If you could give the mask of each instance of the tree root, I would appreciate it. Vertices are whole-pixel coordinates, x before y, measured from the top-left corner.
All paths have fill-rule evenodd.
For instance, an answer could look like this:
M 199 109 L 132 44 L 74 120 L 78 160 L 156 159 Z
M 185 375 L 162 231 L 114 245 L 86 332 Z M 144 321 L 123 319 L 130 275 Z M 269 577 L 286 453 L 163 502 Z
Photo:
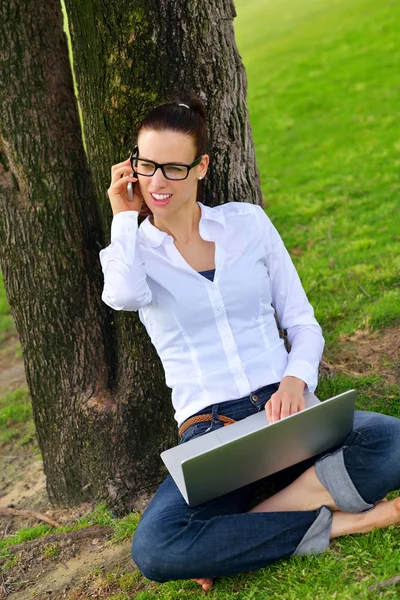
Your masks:
M 32 541 L 27 541 L 19 544 L 8 546 L 7 551 L 14 552 L 21 550 L 25 550 L 34 548 L 44 543 L 46 544 L 50 543 L 59 542 L 67 540 L 76 541 L 84 539 L 89 539 L 102 538 L 110 536 L 114 533 L 114 528 L 110 526 L 103 526 L 93 525 L 83 529 L 57 533 L 47 535 Z
M 0 508 L 0 515 L 24 516 L 28 516 L 33 517 L 39 520 L 47 523 L 54 527 L 60 527 L 60 524 L 49 517 L 39 512 L 32 510 L 19 509 L 11 508 Z

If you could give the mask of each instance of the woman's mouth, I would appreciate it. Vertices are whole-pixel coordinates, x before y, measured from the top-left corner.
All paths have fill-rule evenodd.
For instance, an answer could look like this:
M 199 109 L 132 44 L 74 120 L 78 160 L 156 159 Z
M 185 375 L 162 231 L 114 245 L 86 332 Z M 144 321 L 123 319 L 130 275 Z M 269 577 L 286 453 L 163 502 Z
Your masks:
M 163 206 L 169 203 L 170 199 L 172 196 L 172 194 L 155 194 L 151 193 L 151 195 L 153 202 L 156 206 Z

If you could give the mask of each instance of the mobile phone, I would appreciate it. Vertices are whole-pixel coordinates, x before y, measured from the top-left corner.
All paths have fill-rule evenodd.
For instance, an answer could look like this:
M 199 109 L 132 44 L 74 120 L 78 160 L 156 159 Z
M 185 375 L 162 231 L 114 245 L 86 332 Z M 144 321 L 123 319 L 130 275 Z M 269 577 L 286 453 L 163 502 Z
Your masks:
M 133 187 L 133 182 L 129 182 L 127 186 L 128 197 L 128 201 L 131 202 L 134 200 Z
M 138 147 L 139 146 L 135 145 L 130 155 L 130 159 L 129 159 L 131 164 L 132 170 L 131 176 L 137 177 L 137 174 L 133 166 L 134 162 L 138 155 Z M 127 186 L 128 197 L 128 201 L 132 202 L 134 200 L 133 187 L 133 182 L 129 182 Z

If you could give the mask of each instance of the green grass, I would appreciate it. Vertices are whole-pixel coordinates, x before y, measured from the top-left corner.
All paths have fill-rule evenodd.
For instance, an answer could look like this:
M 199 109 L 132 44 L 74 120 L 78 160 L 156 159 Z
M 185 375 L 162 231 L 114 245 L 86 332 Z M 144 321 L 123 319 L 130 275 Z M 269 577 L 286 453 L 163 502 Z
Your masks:
M 12 442 L 14 447 L 18 447 L 26 445 L 35 439 L 35 431 L 33 422 L 31 402 L 29 392 L 27 388 L 21 388 L 13 392 L 9 392 L 0 397 L 0 443 Z
M 236 38 L 249 77 L 248 101 L 256 151 L 267 212 L 276 225 L 292 255 L 327 340 L 327 353 L 342 332 L 349 333 L 367 325 L 378 328 L 400 322 L 399 194 L 400 190 L 400 113 L 398 109 L 400 82 L 400 45 L 398 41 L 400 4 L 388 1 L 377 3 L 370 0 L 252 0 L 244 2 L 239 0 L 237 6 Z
M 104 503 L 99 503 L 91 513 L 71 524 L 55 528 L 43 523 L 27 528 L 21 528 L 12 536 L 0 540 L 0 568 L 4 570 L 10 569 L 16 565 L 18 561 L 18 557 L 11 552 L 13 546 L 24 542 L 46 537 L 51 534 L 79 530 L 94 525 L 109 526 L 114 527 L 114 533 L 108 544 L 117 544 L 132 538 L 140 518 L 139 513 L 133 512 L 122 518 L 117 519 L 107 507 Z M 42 549 L 42 555 L 47 558 L 57 558 L 61 551 L 59 543 L 45 544 Z
M 266 569 L 218 579 L 213 589 L 207 593 L 206 597 L 220 600 L 240 599 L 301 600 L 319 600 L 338 599 L 343 600 L 387 598 L 398 598 L 398 588 L 389 586 L 378 594 L 367 589 L 371 584 L 388 579 L 398 572 L 399 562 L 400 540 L 394 528 L 385 530 L 378 530 L 368 535 L 344 538 L 332 545 L 328 551 L 319 556 L 295 557 L 283 560 Z M 129 600 L 134 597 L 138 600 L 180 600 L 201 598 L 205 596 L 196 583 L 189 581 L 179 581 L 159 584 L 148 581 L 136 571 L 125 573 L 118 569 L 105 573 L 98 569 L 92 573 L 93 590 L 107 589 L 112 585 L 113 594 L 105 596 L 110 600 Z M 86 592 L 91 590 L 85 587 Z
M 248 75 L 248 103 L 266 207 L 292 255 L 327 340 L 326 351 L 328 355 L 341 335 L 365 327 L 380 328 L 400 323 L 399 180 L 400 154 L 400 45 L 397 38 L 400 25 L 400 4 L 393 1 L 346 0 L 235 0 L 238 16 L 235 22 L 236 38 Z M 218 580 L 206 597 L 219 599 L 339 600 L 399 598 L 399 585 L 386 586 L 382 591 L 368 591 L 368 586 L 400 573 L 400 529 L 392 527 L 365 535 L 340 538 L 321 556 L 285 559 L 266 569 Z M 169 600 L 205 597 L 204 592 L 192 581 L 152 584 L 137 572 L 121 573 L 118 569 L 106 574 L 99 570 L 92 573 L 93 580 L 104 581 L 114 588 L 109 600 Z M 399 386 L 388 385 L 377 373 L 355 379 L 347 375 L 340 375 L 320 381 L 318 392 L 321 399 L 354 387 L 357 391 L 357 408 L 376 411 L 400 417 Z M 104 505 L 99 505 L 91 515 L 58 532 L 95 524 L 112 525 L 115 531 L 113 541 L 117 543 L 132 537 L 139 516 L 135 513 L 116 520 Z M 4 434 L 4 423 L 17 424 L 30 417 L 26 399 L 16 394 L 5 403 L 0 400 L 0 436 Z M 10 545 L 45 535 L 54 530 L 43 524 L 0 541 L 0 557 L 11 565 L 15 561 L 8 549 Z M 0 279 L 0 336 L 13 325 Z M 47 554 L 58 550 L 50 547 Z
M 1 271 L 0 272 L 0 346 L 4 342 L 9 335 L 15 331 L 14 322 L 12 318 L 5 290 L 4 283 Z
M 270 567 L 254 572 L 218 579 L 208 597 L 220 600 L 256 598 L 267 598 L 279 600 L 327 600 L 333 598 L 338 600 L 375 599 L 378 593 L 369 592 L 367 588 L 375 582 L 389 579 L 400 572 L 400 537 L 398 528 L 391 527 L 385 530 L 375 531 L 367 535 L 338 539 L 324 554 L 317 556 L 297 557 L 281 561 Z M 188 581 L 171 582 L 160 584 L 149 581 L 137 571 L 127 572 L 117 568 L 105 573 L 101 568 L 91 572 L 90 577 L 95 590 L 112 589 L 114 595 L 100 596 L 112 600 L 129 600 L 133 597 L 143 600 L 148 599 L 170 600 L 196 598 L 203 598 L 204 594 L 195 583 Z M 24 541 L 36 539 L 55 532 L 65 532 L 80 529 L 92 525 L 106 525 L 114 527 L 114 534 L 109 543 L 116 544 L 132 538 L 140 517 L 134 512 L 119 519 L 101 502 L 91 513 L 72 524 L 55 529 L 43 523 L 30 528 L 22 528 L 13 536 L 0 541 L 0 565 L 5 571 L 17 564 L 10 547 Z M 357 388 L 357 408 L 361 410 L 372 410 L 400 417 L 400 387 L 387 385 L 378 375 L 363 376 L 355 379 L 347 375 L 338 375 L 320 382 L 319 394 L 322 399 L 352 388 Z M 59 550 L 57 545 L 48 545 L 43 548 L 43 556 L 57 558 Z M 382 598 L 396 598 L 397 586 L 388 586 L 378 597 Z M 398 494 L 393 492 L 388 499 Z
M 79 530 L 92 525 L 109 526 L 114 527 L 114 534 L 110 541 L 117 543 L 124 541 L 131 538 L 136 528 L 139 521 L 139 513 L 133 512 L 122 518 L 117 519 L 104 503 L 99 503 L 90 514 L 83 517 L 72 524 L 54 528 L 52 526 L 42 523 L 29 528 L 20 528 L 15 535 L 0 540 L 0 559 L 5 557 L 3 553 L 7 553 L 7 549 L 17 544 L 37 539 L 45 536 L 49 534 L 66 532 L 75 530 Z

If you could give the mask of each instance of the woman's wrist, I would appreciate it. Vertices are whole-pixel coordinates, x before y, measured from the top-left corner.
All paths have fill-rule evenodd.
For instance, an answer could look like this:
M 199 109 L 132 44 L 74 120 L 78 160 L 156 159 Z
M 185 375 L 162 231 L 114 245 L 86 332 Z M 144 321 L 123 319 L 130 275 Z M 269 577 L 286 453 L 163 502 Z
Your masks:
M 282 380 L 279 387 L 279 391 L 290 391 L 299 393 L 303 394 L 306 386 L 306 382 L 305 382 L 299 378 L 292 376 L 285 376 Z

